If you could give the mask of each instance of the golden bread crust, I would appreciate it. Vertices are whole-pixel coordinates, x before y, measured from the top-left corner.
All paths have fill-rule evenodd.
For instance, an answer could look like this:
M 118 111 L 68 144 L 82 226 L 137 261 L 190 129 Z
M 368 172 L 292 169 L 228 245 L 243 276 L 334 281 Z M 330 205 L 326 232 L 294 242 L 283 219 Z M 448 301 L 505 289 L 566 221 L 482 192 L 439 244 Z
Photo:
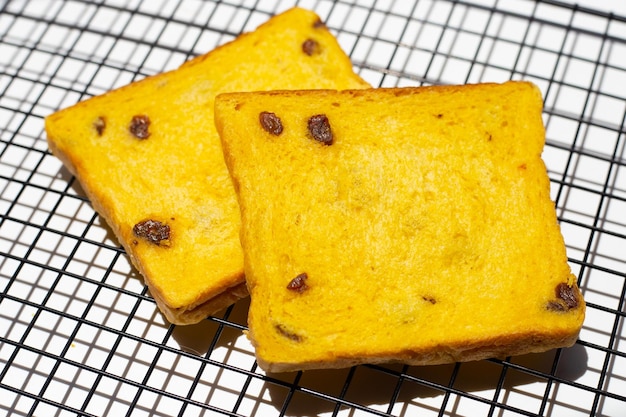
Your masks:
M 543 351 L 573 344 L 583 323 L 585 305 L 570 269 L 550 192 L 550 183 L 541 155 L 545 138 L 542 116 L 542 97 L 537 87 L 523 81 L 500 84 L 338 91 L 314 91 L 223 94 L 215 100 L 215 117 L 225 156 L 239 198 L 246 277 L 251 297 L 248 334 L 262 369 L 275 372 L 315 368 L 343 367 L 365 362 L 399 362 L 424 365 Z M 283 127 L 278 135 L 258 122 L 261 112 L 273 113 Z
M 325 88 L 359 88 L 369 86 L 352 70 L 352 64 L 330 32 L 320 23 L 317 15 L 304 9 L 294 8 L 272 18 L 257 29 L 186 63 L 176 70 L 149 77 L 59 111 L 47 117 L 45 123 L 49 148 L 77 178 L 96 210 L 108 223 L 145 281 L 165 316 L 174 324 L 192 324 L 247 293 L 243 290 L 243 258 L 238 235 L 240 224 L 239 211 L 213 122 L 213 99 L 220 92 L 280 89 Z M 301 45 L 308 41 L 318 46 L 313 52 Z

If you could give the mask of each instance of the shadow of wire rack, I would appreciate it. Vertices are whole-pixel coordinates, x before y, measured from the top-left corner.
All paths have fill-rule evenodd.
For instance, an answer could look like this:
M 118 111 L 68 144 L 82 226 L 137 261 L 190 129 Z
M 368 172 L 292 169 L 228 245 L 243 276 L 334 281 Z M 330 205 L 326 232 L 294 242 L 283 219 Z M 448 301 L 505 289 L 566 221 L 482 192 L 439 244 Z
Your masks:
M 136 0 L 66 1 L 0 1 L 0 415 L 72 416 L 76 415 L 233 416 L 294 416 L 299 415 L 392 416 L 626 416 L 626 334 L 625 323 L 626 261 L 626 12 L 623 3 L 595 1 L 583 6 L 553 1 L 417 1 L 329 0 L 305 1 L 224 0 L 220 1 L 162 0 L 141 2 Z M 316 10 L 352 58 L 356 70 L 374 86 L 470 83 L 524 78 L 535 82 L 544 93 L 547 143 L 544 155 L 570 262 L 588 303 L 587 319 L 577 344 L 569 349 L 505 359 L 429 367 L 363 366 L 342 370 L 266 375 L 256 367 L 251 348 L 241 333 L 246 323 L 247 304 L 245 300 L 194 327 L 169 326 L 156 311 L 155 304 L 112 235 L 93 210 L 75 180 L 47 150 L 42 120 L 50 112 L 151 74 L 174 68 L 192 56 L 204 53 L 295 4 Z

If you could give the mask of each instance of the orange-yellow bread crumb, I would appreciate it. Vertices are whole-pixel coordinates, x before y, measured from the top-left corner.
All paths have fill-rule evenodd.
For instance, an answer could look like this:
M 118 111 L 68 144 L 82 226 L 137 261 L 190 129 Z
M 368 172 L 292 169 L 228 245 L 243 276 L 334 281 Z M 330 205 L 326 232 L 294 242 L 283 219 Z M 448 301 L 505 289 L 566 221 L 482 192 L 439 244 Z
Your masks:
M 251 298 L 248 336 L 254 345 L 259 365 L 268 372 L 349 366 L 361 363 L 400 362 L 411 364 L 435 364 L 537 352 L 573 345 L 582 326 L 585 304 L 567 262 L 566 251 L 549 192 L 549 180 L 541 155 L 544 144 L 541 94 L 534 85 L 522 81 L 499 84 L 349 91 L 281 92 L 220 95 L 215 102 L 215 120 L 241 208 L 245 271 Z M 280 135 L 267 128 L 266 115 L 283 128 Z
M 360 88 L 369 86 L 353 71 L 351 63 L 333 36 L 314 13 L 300 8 L 294 8 L 274 17 L 254 31 L 208 53 L 189 61 L 176 70 L 147 78 L 103 95 L 82 102 L 47 117 L 45 125 L 50 149 L 77 178 L 96 209 L 108 223 L 148 285 L 151 293 L 168 320 L 176 324 L 190 324 L 201 320 L 247 295 L 243 274 L 243 256 L 239 241 L 240 218 L 235 194 L 224 162 L 219 138 L 215 130 L 212 111 L 214 98 L 219 92 L 284 89 L 330 88 L 335 89 Z

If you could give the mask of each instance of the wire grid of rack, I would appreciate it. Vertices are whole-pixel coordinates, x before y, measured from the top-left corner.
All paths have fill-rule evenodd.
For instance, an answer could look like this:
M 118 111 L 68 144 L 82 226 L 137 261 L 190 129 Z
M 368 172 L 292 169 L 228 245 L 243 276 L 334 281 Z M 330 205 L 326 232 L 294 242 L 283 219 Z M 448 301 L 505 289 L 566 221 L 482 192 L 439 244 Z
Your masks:
M 601 9 L 602 1 L 580 6 L 552 1 L 417 1 L 329 0 L 305 1 L 223 0 L 216 1 L 166 0 L 143 2 L 134 0 L 68 1 L 41 0 L 0 2 L 0 415 L 72 416 L 76 415 L 243 416 L 337 415 L 344 416 L 456 415 L 539 416 L 626 416 L 626 332 L 625 328 L 626 256 L 626 12 Z M 365 365 L 348 369 L 265 375 L 256 365 L 251 347 L 243 335 L 248 305 L 245 300 L 193 327 L 168 326 L 111 232 L 93 210 L 76 181 L 47 150 L 42 118 L 58 109 L 157 72 L 172 69 L 194 55 L 202 54 L 295 4 L 317 11 L 351 57 L 356 70 L 374 86 L 449 84 L 525 79 L 535 82 L 544 93 L 547 142 L 544 154 L 569 259 L 588 304 L 587 318 L 575 347 L 545 353 L 470 363 L 423 367 Z

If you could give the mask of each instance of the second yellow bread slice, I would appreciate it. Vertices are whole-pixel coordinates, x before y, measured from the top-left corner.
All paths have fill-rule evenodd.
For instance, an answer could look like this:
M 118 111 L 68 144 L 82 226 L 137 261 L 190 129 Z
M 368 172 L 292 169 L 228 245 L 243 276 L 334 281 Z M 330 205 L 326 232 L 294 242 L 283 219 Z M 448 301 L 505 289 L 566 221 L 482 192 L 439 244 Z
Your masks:
M 522 82 L 499 84 L 349 91 L 316 91 L 225 94 L 216 99 L 215 116 L 227 162 L 239 199 L 242 216 L 242 244 L 251 299 L 248 336 L 254 345 L 260 367 L 269 371 L 340 367 L 367 362 L 402 362 L 410 364 L 433 364 L 543 351 L 574 344 L 583 322 L 585 305 L 569 266 L 550 191 L 549 180 L 541 155 L 544 144 L 541 94 L 533 84 Z M 282 133 L 267 127 L 281 125 Z
M 352 65 L 334 37 L 314 12 L 295 8 L 272 18 L 254 31 L 243 35 L 207 54 L 189 61 L 176 70 L 150 77 L 59 111 L 46 118 L 46 130 L 50 149 L 77 178 L 97 211 L 106 220 L 146 282 L 159 307 L 170 322 L 178 324 L 196 323 L 247 294 L 243 273 L 243 256 L 238 237 L 240 221 L 236 198 L 225 164 L 213 120 L 213 99 L 220 92 L 284 89 L 330 88 L 337 89 L 367 87 L 366 83 L 353 72 Z

